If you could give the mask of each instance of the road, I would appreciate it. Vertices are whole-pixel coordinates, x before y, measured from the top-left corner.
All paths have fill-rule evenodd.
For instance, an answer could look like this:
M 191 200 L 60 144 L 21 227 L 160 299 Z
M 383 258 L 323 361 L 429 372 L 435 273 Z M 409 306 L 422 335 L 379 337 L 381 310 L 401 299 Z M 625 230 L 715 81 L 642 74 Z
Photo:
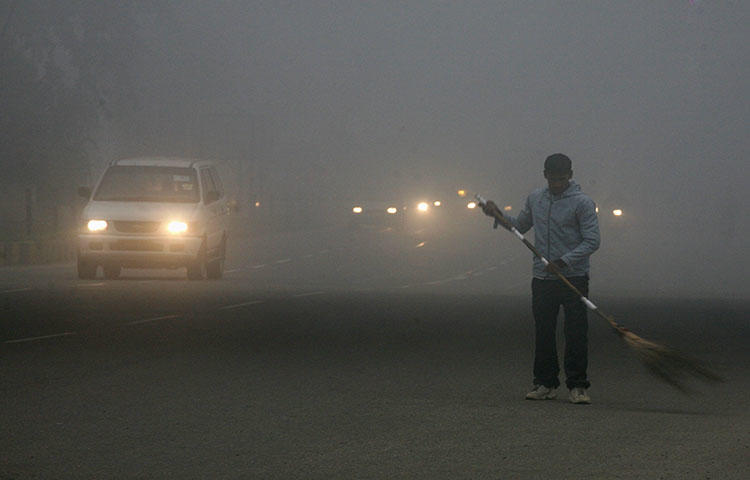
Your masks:
M 666 342 L 707 362 L 728 379 L 720 385 L 691 384 L 696 391 L 686 396 L 652 378 L 606 324 L 590 316 L 590 369 L 592 406 L 571 405 L 563 399 L 533 403 L 522 399 L 531 382 L 533 332 L 530 311 L 528 253 L 499 241 L 496 231 L 469 240 L 460 231 L 399 232 L 379 228 L 329 229 L 232 237 L 225 279 L 190 283 L 182 271 L 126 270 L 122 280 L 77 280 L 72 265 L 0 268 L 2 411 L 0 443 L 0 479 L 47 478 L 744 478 L 750 464 L 750 422 L 746 391 L 750 391 L 749 302 L 743 300 L 596 297 L 596 278 L 592 282 L 593 299 L 620 321 L 647 338 Z

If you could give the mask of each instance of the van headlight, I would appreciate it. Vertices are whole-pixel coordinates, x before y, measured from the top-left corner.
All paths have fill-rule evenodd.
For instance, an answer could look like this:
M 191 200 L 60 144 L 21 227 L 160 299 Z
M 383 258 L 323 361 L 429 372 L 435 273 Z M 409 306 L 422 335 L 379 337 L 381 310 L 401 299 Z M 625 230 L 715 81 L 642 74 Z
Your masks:
M 185 234 L 188 230 L 188 224 L 184 222 L 178 221 L 172 221 L 167 225 L 167 229 L 170 233 L 175 234 Z
M 93 232 L 100 232 L 106 230 L 108 225 L 105 220 L 92 219 L 88 221 L 87 226 L 88 231 Z

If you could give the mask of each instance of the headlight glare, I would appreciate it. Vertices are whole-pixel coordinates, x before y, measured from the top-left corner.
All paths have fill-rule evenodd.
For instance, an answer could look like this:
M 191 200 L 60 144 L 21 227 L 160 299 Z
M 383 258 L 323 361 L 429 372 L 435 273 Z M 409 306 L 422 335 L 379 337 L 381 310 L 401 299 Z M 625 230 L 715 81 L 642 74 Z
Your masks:
M 170 233 L 175 234 L 179 234 L 186 233 L 188 229 L 187 223 L 179 221 L 173 221 L 168 224 L 167 229 Z
M 107 222 L 104 220 L 93 219 L 88 221 L 87 227 L 90 232 L 98 232 L 103 231 L 107 229 Z

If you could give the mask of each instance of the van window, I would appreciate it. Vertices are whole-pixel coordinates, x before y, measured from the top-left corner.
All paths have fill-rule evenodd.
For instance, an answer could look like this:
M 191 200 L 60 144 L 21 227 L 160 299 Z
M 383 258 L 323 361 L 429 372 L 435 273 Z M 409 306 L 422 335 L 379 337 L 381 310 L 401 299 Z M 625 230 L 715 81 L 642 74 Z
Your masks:
M 199 197 L 196 174 L 195 170 L 190 168 L 141 166 L 111 166 L 107 170 L 95 192 L 93 199 L 99 201 L 165 202 L 186 203 L 198 203 Z
M 206 201 L 210 192 L 214 192 L 218 193 L 212 177 L 208 168 L 204 168 L 200 170 L 203 193 L 204 203 L 212 203 Z
M 218 171 L 213 167 L 212 167 L 208 170 L 210 170 L 213 181 L 220 198 L 224 196 L 224 192 L 222 183 L 218 174 Z

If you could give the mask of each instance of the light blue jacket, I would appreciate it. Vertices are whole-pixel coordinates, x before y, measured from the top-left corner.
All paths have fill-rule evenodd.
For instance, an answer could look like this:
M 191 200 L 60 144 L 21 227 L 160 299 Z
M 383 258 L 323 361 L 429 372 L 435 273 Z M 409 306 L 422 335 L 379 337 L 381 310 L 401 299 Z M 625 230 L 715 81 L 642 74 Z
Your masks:
M 537 189 L 527 197 L 524 207 L 517 217 L 507 216 L 518 231 L 525 234 L 533 225 L 535 234 L 534 245 L 544 257 L 550 261 L 561 259 L 567 266 L 561 272 L 567 277 L 577 277 L 589 274 L 589 256 L 598 249 L 600 244 L 600 235 L 597 215 L 594 201 L 582 192 L 580 185 L 571 180 L 569 187 L 559 196 L 552 196 L 548 187 Z M 544 264 L 534 256 L 533 277 L 543 279 L 556 279 L 556 275 L 544 271 Z

